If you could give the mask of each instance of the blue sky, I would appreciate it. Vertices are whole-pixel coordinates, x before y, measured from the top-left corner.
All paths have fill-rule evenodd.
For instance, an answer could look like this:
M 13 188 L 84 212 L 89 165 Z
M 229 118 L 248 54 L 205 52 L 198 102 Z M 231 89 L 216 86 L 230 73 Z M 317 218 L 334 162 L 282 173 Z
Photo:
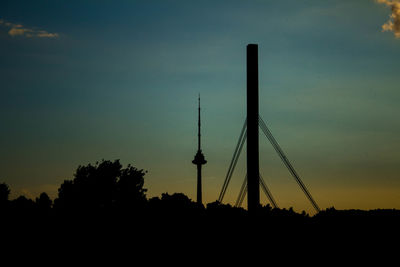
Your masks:
M 0 180 L 9 184 L 15 197 L 21 193 L 34 197 L 43 190 L 54 196 L 63 179 L 71 179 L 77 165 L 92 163 L 102 159 L 120 159 L 124 163 L 148 170 L 145 182 L 150 197 L 166 192 L 183 192 L 195 200 L 195 166 L 191 164 L 196 148 L 196 116 L 197 94 L 201 93 L 203 108 L 203 150 L 208 162 L 204 169 L 204 201 L 213 201 L 218 197 L 245 115 L 245 48 L 248 43 L 259 43 L 260 97 L 260 113 L 321 207 L 354 208 L 400 208 L 400 148 L 399 99 L 400 40 L 391 32 L 382 32 L 382 27 L 390 18 L 391 8 L 372 0 L 284 1 L 222 1 L 1 1 L 0 6 L 0 106 Z M 261 140 L 261 165 L 263 175 L 280 206 L 311 210 L 310 206 L 296 184 L 266 141 Z M 235 201 L 244 174 L 245 160 L 243 156 L 227 193 L 227 201 Z M 26 30 L 22 35 L 11 35 L 12 27 Z

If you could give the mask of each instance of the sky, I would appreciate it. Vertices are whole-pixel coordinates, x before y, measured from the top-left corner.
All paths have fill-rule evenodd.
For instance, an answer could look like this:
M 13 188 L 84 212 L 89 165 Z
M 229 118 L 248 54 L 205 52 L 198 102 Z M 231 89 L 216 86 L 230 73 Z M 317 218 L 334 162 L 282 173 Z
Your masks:
M 217 200 L 246 115 L 246 44 L 253 43 L 259 44 L 259 74 L 260 114 L 321 208 L 354 209 L 400 208 L 400 86 L 400 1 L 378 0 L 279 0 L 231 0 L 196 1 L 164 0 L 123 1 L 1 0 L 0 9 L 0 181 L 10 185 L 12 198 L 22 194 L 32 198 L 45 191 L 54 199 L 60 184 L 67 179 L 72 179 L 77 167 L 98 161 L 120 159 L 124 167 L 128 164 L 147 171 L 145 182 L 148 197 L 159 196 L 163 193 L 182 192 L 196 200 L 196 168 L 191 162 L 197 150 L 197 96 L 201 93 L 202 109 L 202 149 L 208 163 L 203 167 L 203 199 L 205 203 Z M 260 170 L 279 206 L 312 213 L 312 207 L 267 140 L 260 134 Z M 223 202 L 234 203 L 245 175 L 245 153 L 240 158 Z M 263 204 L 269 203 L 262 195 Z

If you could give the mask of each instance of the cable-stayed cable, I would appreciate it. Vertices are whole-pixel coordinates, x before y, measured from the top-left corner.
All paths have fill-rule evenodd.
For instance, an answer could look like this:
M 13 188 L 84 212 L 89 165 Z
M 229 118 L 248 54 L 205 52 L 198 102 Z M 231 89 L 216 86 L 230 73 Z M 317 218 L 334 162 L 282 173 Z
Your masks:
M 244 200 L 246 196 L 247 192 L 247 184 L 248 186 L 247 181 L 247 177 L 246 179 L 245 186 L 242 196 L 239 201 L 238 206 L 239 207 L 241 207 Z
M 219 196 L 218 201 L 221 202 L 222 197 L 223 199 L 223 194 L 225 193 L 228 181 L 228 178 L 231 174 L 232 167 L 235 161 L 236 156 L 237 158 L 237 153 L 239 148 L 242 141 L 241 141 L 243 137 L 246 126 L 246 122 L 247 122 L 246 120 L 242 128 L 237 144 L 227 172 L 226 177 Z
M 235 203 L 235 207 L 239 207 L 243 204 L 242 203 L 247 191 L 247 173 L 246 175 L 243 182 L 237 199 Z
M 309 192 L 307 188 L 304 184 L 284 153 L 275 139 L 265 123 L 259 115 L 259 125 L 262 130 L 284 163 L 302 190 L 313 206 L 316 211 L 319 212 L 320 210 L 319 206 L 317 204 Z
M 273 207 L 274 208 L 278 208 L 278 206 L 274 198 L 273 197 L 271 192 L 267 186 L 261 174 L 259 174 L 260 179 L 260 183 L 261 187 L 266 195 L 270 202 Z
M 247 119 L 246 119 L 242 128 L 242 130 L 237 143 L 228 171 L 218 199 L 219 202 L 222 202 L 234 170 L 236 166 L 239 157 L 245 141 L 246 139 L 247 133 L 246 129 L 247 125 Z
M 271 192 L 267 186 L 263 178 L 260 173 L 260 185 L 263 190 L 263 191 L 269 200 L 273 208 L 278 208 L 278 206 L 274 198 L 273 197 Z M 242 204 L 247 193 L 247 173 L 243 182 L 237 199 L 235 203 L 235 207 L 239 207 L 243 205 Z
M 219 202 L 222 202 L 223 199 L 227 189 L 232 176 L 238 160 L 244 144 L 247 136 L 247 132 L 245 131 L 241 142 L 235 158 L 231 169 L 229 175 L 228 173 L 225 185 L 225 186 L 222 190 L 220 196 Z

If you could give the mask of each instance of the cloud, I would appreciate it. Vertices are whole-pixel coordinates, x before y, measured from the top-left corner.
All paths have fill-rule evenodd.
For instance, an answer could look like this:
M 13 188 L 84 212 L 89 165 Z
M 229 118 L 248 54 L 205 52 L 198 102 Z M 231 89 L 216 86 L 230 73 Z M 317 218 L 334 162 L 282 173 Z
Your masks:
M 44 30 L 36 30 L 38 29 L 24 27 L 23 25 L 14 23 L 8 22 L 2 19 L 0 19 L 0 25 L 4 25 L 3 26 L 11 29 L 8 30 L 8 34 L 13 37 L 20 36 L 20 37 L 33 38 L 58 38 L 60 34 L 56 33 L 50 33 Z
M 400 38 L 400 0 L 375 0 L 379 3 L 384 4 L 389 7 L 390 7 L 392 12 L 390 16 L 391 19 L 385 23 L 382 27 L 382 31 L 392 31 L 394 34 L 396 38 Z
M 14 36 L 25 35 L 30 34 L 28 29 L 20 28 L 11 28 L 8 33 L 10 36 Z

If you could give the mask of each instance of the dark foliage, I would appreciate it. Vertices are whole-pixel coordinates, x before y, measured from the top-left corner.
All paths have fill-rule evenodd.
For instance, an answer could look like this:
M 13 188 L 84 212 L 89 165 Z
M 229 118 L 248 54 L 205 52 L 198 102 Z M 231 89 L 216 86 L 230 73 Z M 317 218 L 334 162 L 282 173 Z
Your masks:
M 11 209 L 18 210 L 16 211 L 23 212 L 29 212 L 33 211 L 36 207 L 35 202 L 30 199 L 28 199 L 24 196 L 21 196 L 16 199 L 11 201 L 10 204 Z
M 3 183 L 1 183 L 0 186 L 0 205 L 3 205 L 7 203 L 9 198 L 10 190 L 7 184 Z
M 49 211 L 52 207 L 52 201 L 48 195 L 48 194 L 44 192 L 40 194 L 39 198 L 38 199 L 37 197 L 35 202 L 38 208 L 43 211 Z
M 79 166 L 72 180 L 65 180 L 59 188 L 58 196 L 53 203 L 47 194 L 43 193 L 33 201 L 23 196 L 8 201 L 10 190 L 6 184 L 0 184 L 0 224 L 4 237 L 8 235 L 14 240 L 16 235 L 23 239 L 42 240 L 48 244 L 56 244 L 60 246 L 79 247 L 84 250 L 99 245 L 109 248 L 119 244 L 151 249 L 160 246 L 165 251 L 173 251 L 181 253 L 195 247 L 199 249 L 202 244 L 208 244 L 208 252 L 218 257 L 222 248 L 228 248 L 232 251 L 250 250 L 250 254 L 261 253 L 279 248 L 283 250 L 292 249 L 296 251 L 308 250 L 310 245 L 315 249 L 326 248 L 338 243 L 344 248 L 349 249 L 356 244 L 367 244 L 373 240 L 378 240 L 382 243 L 389 238 L 394 240 L 399 234 L 400 210 L 337 210 L 333 208 L 326 209 L 311 217 L 304 212 L 298 213 L 291 209 L 274 209 L 270 205 L 260 206 L 257 212 L 250 214 L 244 209 L 217 202 L 208 203 L 205 207 L 196 203 L 182 193 L 164 194 L 147 200 L 144 185 L 145 172 L 129 165 L 124 169 L 118 160 L 113 162 L 104 160 L 94 165 Z
M 139 208 L 143 206 L 146 201 L 145 191 L 147 190 L 143 188 L 145 171 L 137 169 L 130 165 L 123 169 L 118 159 L 113 162 L 104 160 L 94 165 L 80 166 L 77 169 L 73 180 L 66 180 L 61 186 L 58 191 L 58 198 L 54 199 L 54 209 L 63 209 L 83 211 L 94 210 L 108 210 L 114 208 Z

